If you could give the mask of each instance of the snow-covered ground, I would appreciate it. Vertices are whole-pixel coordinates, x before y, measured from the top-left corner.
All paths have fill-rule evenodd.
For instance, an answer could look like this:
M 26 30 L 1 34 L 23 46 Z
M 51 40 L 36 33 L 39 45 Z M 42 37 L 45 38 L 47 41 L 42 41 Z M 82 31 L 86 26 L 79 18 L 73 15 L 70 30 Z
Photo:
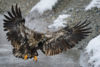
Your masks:
M 83 55 L 82 56 L 81 54 L 81 60 L 85 61 L 84 62 L 80 62 L 83 66 L 83 67 L 87 67 L 85 66 L 90 67 L 100 67 L 100 35 L 97 36 L 89 41 L 89 42 L 86 48 L 85 47 L 85 51 Z M 85 10 L 91 10 L 91 8 L 95 7 L 100 8 L 100 0 L 93 0 L 86 6 Z M 86 58 L 82 58 L 82 57 L 84 57 Z M 82 63 L 83 63 L 84 64 L 82 64 Z
M 87 10 L 88 10 L 94 7 L 96 7 L 100 8 L 100 0 L 92 0 L 89 5 L 84 9 Z
M 98 35 L 98 36 L 94 38 L 91 40 L 86 48 L 86 53 L 88 54 L 89 58 L 88 63 L 92 66 L 96 67 L 100 67 L 100 35 Z
M 97 36 L 90 40 L 87 46 L 84 50 L 84 51 L 81 52 L 80 61 L 80 65 L 83 67 L 100 67 L 100 35 Z
M 31 12 L 35 10 L 36 10 L 41 14 L 48 10 L 52 10 L 53 6 L 55 6 L 55 4 L 59 1 L 57 0 L 40 0 L 40 2 L 39 2 L 34 6 L 33 7 L 31 10 Z
M 62 27 L 62 28 L 67 26 L 67 21 L 64 19 L 66 19 L 71 15 L 65 14 L 61 15 L 59 15 L 56 20 L 54 20 L 53 24 L 49 25 L 48 28 L 52 28 L 56 29 Z

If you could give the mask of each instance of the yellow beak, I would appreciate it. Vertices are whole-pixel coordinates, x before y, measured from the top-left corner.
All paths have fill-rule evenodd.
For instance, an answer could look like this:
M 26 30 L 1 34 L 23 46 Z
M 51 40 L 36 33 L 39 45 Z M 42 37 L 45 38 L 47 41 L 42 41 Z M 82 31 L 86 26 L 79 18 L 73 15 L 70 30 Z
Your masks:
M 37 62 L 37 56 L 34 56 L 34 61 Z
M 25 55 L 24 58 L 24 60 L 27 60 L 28 59 L 28 55 Z

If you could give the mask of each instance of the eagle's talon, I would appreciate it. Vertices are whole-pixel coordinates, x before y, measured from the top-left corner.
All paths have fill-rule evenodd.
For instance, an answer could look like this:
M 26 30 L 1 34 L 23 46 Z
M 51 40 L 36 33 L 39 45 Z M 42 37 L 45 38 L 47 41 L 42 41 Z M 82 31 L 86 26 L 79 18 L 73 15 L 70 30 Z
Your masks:
M 35 57 L 33 58 L 36 63 L 37 61 L 37 56 L 33 56 Z
M 24 60 L 27 60 L 28 59 L 28 55 L 27 54 L 24 56 Z

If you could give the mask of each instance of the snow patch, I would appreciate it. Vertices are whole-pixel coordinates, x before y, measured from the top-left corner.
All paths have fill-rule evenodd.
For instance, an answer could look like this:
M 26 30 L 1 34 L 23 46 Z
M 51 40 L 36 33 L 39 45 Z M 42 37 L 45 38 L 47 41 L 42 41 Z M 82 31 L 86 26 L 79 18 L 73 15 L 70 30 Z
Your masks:
M 89 5 L 84 9 L 87 10 L 88 10 L 94 7 L 100 8 L 100 0 L 92 0 Z
M 99 35 L 91 40 L 86 48 L 86 53 L 88 53 L 89 57 L 88 63 L 94 66 L 95 67 L 100 67 L 100 35 Z
M 48 28 L 52 28 L 56 29 L 61 27 L 65 27 L 67 25 L 64 25 L 68 23 L 67 22 L 65 19 L 69 17 L 71 15 L 65 14 L 61 14 L 63 15 L 59 15 L 56 20 L 54 20 L 53 24 L 49 25 Z
M 56 5 L 55 4 L 59 1 L 57 0 L 39 0 L 41 1 L 37 3 L 31 10 L 31 12 L 35 10 L 36 10 L 41 14 L 48 10 L 52 10 L 52 7 Z

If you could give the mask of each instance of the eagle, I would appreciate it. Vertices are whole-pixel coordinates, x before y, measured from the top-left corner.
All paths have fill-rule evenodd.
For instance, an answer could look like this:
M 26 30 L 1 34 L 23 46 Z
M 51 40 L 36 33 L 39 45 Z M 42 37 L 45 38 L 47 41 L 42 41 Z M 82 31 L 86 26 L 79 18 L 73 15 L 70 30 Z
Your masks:
M 4 31 L 7 31 L 6 35 L 8 40 L 9 42 L 10 40 L 12 47 L 13 45 L 13 48 L 12 52 L 15 57 L 24 59 L 25 60 L 31 58 L 29 59 L 34 58 L 35 61 L 37 61 L 37 58 L 38 54 L 37 50 L 41 50 L 41 52 L 47 56 L 50 56 L 58 54 L 64 52 L 62 51 L 67 51 L 67 50 L 72 48 L 79 42 L 87 37 L 91 31 L 90 32 L 91 28 L 90 27 L 86 27 L 91 23 L 86 21 L 88 20 L 86 20 L 83 22 L 79 22 L 75 25 L 71 27 L 70 26 L 66 26 L 66 27 L 54 32 L 50 33 L 51 34 L 38 32 L 28 28 L 29 27 L 25 26 L 25 22 L 26 22 L 24 17 L 22 15 L 21 8 L 16 5 L 14 6 L 12 5 L 11 9 L 12 10 L 7 12 L 7 16 L 5 13 L 4 17 L 6 18 L 3 19 L 4 23 Z

